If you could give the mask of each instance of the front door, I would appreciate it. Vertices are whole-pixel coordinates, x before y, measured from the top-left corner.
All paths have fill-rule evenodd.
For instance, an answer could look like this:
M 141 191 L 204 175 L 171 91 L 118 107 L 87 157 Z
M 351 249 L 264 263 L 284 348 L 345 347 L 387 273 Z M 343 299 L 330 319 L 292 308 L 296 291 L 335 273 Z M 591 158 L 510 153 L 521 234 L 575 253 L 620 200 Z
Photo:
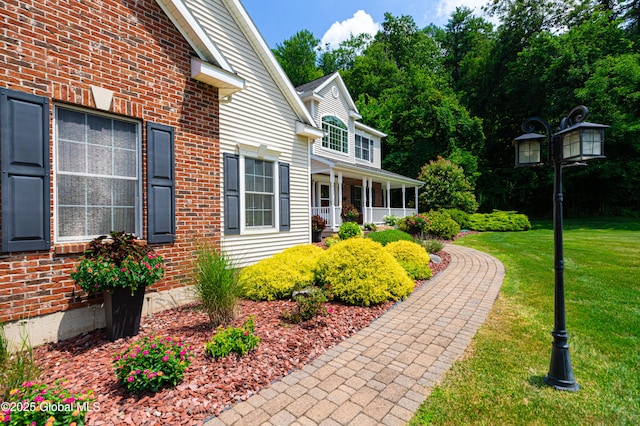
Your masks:
M 362 225 L 363 219 L 363 188 L 360 186 L 352 185 L 351 190 L 351 203 L 356 207 L 360 214 L 358 218 L 358 223 Z

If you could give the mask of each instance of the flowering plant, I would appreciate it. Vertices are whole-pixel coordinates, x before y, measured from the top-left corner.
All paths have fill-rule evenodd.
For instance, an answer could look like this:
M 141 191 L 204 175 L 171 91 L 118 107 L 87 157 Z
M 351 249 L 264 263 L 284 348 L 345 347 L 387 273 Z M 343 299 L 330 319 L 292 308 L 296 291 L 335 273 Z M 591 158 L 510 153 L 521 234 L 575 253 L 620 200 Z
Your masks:
M 132 293 L 139 287 L 145 287 L 150 286 L 164 275 L 165 271 L 163 258 L 147 246 L 137 244 L 134 235 L 121 232 L 111 232 L 109 236 L 101 236 L 91 241 L 89 246 L 70 275 L 82 289 L 89 293 L 106 291 L 116 288 L 130 288 Z
M 241 328 L 231 327 L 226 328 L 218 327 L 217 332 L 213 337 L 211 341 L 205 344 L 205 352 L 216 359 L 228 356 L 232 351 L 242 356 L 247 352 L 255 348 L 260 342 L 260 338 L 254 334 L 255 325 L 253 316 L 249 316 Z
M 31 382 L 24 382 L 21 387 L 10 391 L 9 399 L 3 403 L 3 409 L 0 415 L 0 425 L 44 425 L 49 426 L 61 424 L 76 426 L 84 425 L 87 412 L 93 407 L 92 391 L 82 394 L 72 394 L 62 386 L 63 381 L 57 380 L 53 386 Z
M 192 352 L 179 340 L 168 337 L 155 336 L 154 338 L 145 337 L 132 345 L 122 353 L 116 356 L 113 362 L 118 380 L 130 391 L 138 394 L 147 391 L 155 392 L 167 385 L 174 386 L 182 380 L 186 369 L 192 361 Z
M 358 219 L 359 215 L 360 214 L 358 210 L 353 204 L 347 203 L 343 205 L 341 214 L 341 218 L 345 221 L 354 221 Z
M 311 218 L 311 225 L 312 231 L 314 231 L 318 232 L 323 231 L 326 226 L 326 221 L 319 215 L 313 215 Z
M 424 233 L 426 233 L 430 224 L 429 218 L 424 214 L 416 214 L 412 216 L 408 216 L 404 218 L 404 226 L 400 227 L 402 231 L 403 230 L 413 235 Z

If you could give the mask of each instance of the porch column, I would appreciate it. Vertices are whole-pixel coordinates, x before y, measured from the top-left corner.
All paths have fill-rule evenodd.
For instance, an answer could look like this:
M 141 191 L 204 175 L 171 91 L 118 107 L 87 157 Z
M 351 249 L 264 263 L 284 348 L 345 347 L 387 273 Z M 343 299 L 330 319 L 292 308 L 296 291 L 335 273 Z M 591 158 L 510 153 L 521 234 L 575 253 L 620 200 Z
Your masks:
M 389 217 L 391 214 L 391 199 L 390 194 L 391 186 L 390 181 L 387 181 L 386 184 L 386 201 L 388 213 L 387 214 Z
M 335 230 L 335 222 L 336 224 L 335 215 L 335 177 L 333 169 L 330 169 L 330 192 L 329 196 L 330 200 L 330 225 L 333 230 Z
M 342 172 L 338 172 L 338 197 L 339 197 L 337 205 L 339 208 L 341 214 L 341 211 L 343 203 L 343 177 Z M 337 230 L 337 229 L 338 228 L 334 229 Z
M 367 178 L 363 176 L 362 181 L 362 205 L 363 223 L 367 223 L 368 222 L 367 217 Z
M 368 222 L 374 222 L 373 213 L 373 197 L 372 193 L 373 189 L 372 188 L 372 178 L 369 178 L 368 182 L 369 198 L 369 211 L 368 218 L 369 218 Z
M 405 217 L 407 216 L 406 211 L 406 187 L 404 183 L 402 186 L 402 195 L 403 213 L 403 217 Z
M 415 187 L 415 212 L 418 213 L 419 211 L 419 203 L 418 205 L 419 199 L 418 195 L 419 189 L 418 187 L 417 187 Z

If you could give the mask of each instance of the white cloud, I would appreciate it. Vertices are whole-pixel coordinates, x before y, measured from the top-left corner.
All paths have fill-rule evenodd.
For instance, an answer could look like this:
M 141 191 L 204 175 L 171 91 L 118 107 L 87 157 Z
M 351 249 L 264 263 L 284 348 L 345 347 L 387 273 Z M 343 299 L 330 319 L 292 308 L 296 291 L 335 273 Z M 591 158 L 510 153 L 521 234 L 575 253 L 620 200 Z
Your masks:
M 436 17 L 446 23 L 451 18 L 451 14 L 455 11 L 456 7 L 460 7 L 464 6 L 472 10 L 474 15 L 483 17 L 492 23 L 497 24 L 497 19 L 486 16 L 481 7 L 487 4 L 487 0 L 438 0 L 436 8 Z
M 438 18 L 443 18 L 447 20 L 449 19 L 453 11 L 458 7 L 465 6 L 474 11 L 474 14 L 480 16 L 482 13 L 481 7 L 486 4 L 486 0 L 439 0 L 436 7 L 436 13 Z
M 341 22 L 336 22 L 326 31 L 321 40 L 321 45 L 323 48 L 326 44 L 330 44 L 332 48 L 337 48 L 339 43 L 349 38 L 351 34 L 356 35 L 364 33 L 375 35 L 381 27 L 379 23 L 374 22 L 373 18 L 363 10 L 359 10 L 354 13 L 353 17 Z

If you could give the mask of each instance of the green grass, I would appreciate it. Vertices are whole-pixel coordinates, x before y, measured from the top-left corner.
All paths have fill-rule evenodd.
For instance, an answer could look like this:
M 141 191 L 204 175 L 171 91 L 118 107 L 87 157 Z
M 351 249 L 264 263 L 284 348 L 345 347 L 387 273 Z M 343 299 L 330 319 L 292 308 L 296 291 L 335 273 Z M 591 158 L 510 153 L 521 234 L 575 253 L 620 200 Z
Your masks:
M 577 392 L 557 391 L 545 385 L 543 380 L 549 368 L 553 323 L 553 230 L 550 222 L 535 222 L 531 231 L 512 233 L 485 233 L 466 236 L 456 243 L 489 253 L 501 260 L 506 267 L 506 276 L 500 295 L 484 325 L 480 329 L 463 357 L 459 360 L 418 410 L 411 424 L 459 424 L 612 425 L 640 425 L 640 221 L 620 220 L 564 221 L 565 294 L 570 351 L 575 378 L 582 388 Z

